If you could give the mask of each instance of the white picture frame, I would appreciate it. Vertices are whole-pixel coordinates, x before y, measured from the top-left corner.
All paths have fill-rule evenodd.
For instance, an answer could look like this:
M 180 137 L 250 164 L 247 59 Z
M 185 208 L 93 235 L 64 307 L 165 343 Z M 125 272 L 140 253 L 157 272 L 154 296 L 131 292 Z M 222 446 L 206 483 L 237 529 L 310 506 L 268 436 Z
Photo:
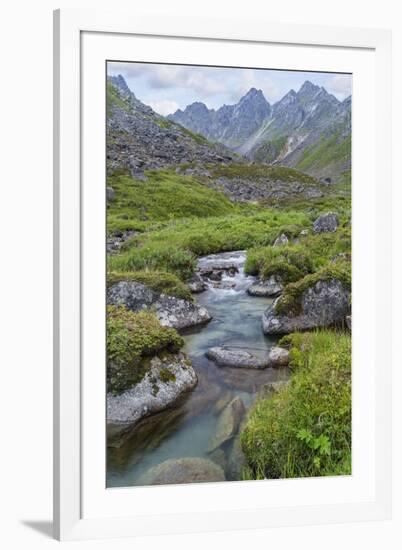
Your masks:
M 391 319 L 391 133 L 390 80 L 391 37 L 388 31 L 272 24 L 261 19 L 245 26 L 243 21 L 193 18 L 139 17 L 134 13 L 70 10 L 55 11 L 54 17 L 54 107 L 55 111 L 54 182 L 55 299 L 54 316 L 54 536 L 60 540 L 206 531 L 387 519 L 391 513 L 391 362 L 389 339 Z M 105 354 L 99 339 L 102 332 L 104 279 L 104 162 L 101 156 L 104 151 L 104 95 L 100 71 L 106 59 L 122 59 L 148 61 L 204 60 L 213 55 L 217 66 L 232 56 L 262 55 L 267 47 L 287 69 L 286 63 L 298 64 L 306 69 L 337 70 L 346 67 L 357 76 L 354 82 L 354 102 L 359 105 L 353 115 L 353 197 L 354 257 L 353 398 L 354 464 L 351 478 L 334 478 L 189 485 L 185 486 L 106 489 L 104 482 L 104 387 L 98 373 Z M 153 40 L 166 45 L 163 56 L 154 53 Z M 374 296 L 374 306 L 363 299 L 363 291 Z M 135 59 L 135 52 L 141 42 L 141 59 Z M 186 506 L 179 505 L 185 495 Z

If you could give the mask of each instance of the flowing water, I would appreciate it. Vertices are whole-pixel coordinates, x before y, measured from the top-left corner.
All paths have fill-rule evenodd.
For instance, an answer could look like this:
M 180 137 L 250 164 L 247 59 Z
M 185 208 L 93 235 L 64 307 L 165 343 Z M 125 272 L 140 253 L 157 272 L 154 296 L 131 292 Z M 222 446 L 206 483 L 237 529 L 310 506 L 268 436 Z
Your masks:
M 192 392 L 186 395 L 179 406 L 150 418 L 118 449 L 108 449 L 107 487 L 136 485 L 139 478 L 149 468 L 170 458 L 193 457 L 209 457 L 208 452 L 208 442 L 215 432 L 219 414 L 224 406 L 236 396 L 240 396 L 247 409 L 251 406 L 261 386 L 265 383 L 288 378 L 287 370 L 270 368 L 263 370 L 219 367 L 204 355 L 211 346 L 227 346 L 247 349 L 255 354 L 265 352 L 277 341 L 264 335 L 261 326 L 261 315 L 273 300 L 250 296 L 246 290 L 255 279 L 244 274 L 245 253 L 241 251 L 207 256 L 199 260 L 199 268 L 204 269 L 217 264 L 236 265 L 238 271 L 234 275 L 224 274 L 219 282 L 209 282 L 207 290 L 195 297 L 197 301 L 208 309 L 213 318 L 207 325 L 192 330 L 184 335 L 186 352 L 190 357 L 198 378 L 198 384 Z

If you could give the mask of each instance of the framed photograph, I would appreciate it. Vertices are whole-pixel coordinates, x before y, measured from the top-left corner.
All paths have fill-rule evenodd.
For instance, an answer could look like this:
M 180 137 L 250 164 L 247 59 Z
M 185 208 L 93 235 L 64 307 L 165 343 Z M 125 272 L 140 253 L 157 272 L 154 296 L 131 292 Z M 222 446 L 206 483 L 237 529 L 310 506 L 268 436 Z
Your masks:
M 54 374 L 55 432 L 54 519 L 56 539 L 73 539 L 239 529 L 386 519 L 391 515 L 391 325 L 391 256 L 390 71 L 391 39 L 389 31 L 282 25 L 261 21 L 150 18 L 128 14 L 64 10 L 55 12 L 55 141 L 55 255 Z

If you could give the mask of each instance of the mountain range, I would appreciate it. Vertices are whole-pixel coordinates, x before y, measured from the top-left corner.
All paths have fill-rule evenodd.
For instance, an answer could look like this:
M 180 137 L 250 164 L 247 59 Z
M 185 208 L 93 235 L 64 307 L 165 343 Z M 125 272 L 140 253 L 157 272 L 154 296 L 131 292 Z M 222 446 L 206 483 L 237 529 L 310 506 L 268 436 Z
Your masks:
M 169 115 L 168 119 L 204 136 L 209 140 L 221 143 L 251 160 L 259 162 L 295 167 L 322 179 L 337 180 L 350 169 L 351 157 L 351 96 L 341 101 L 321 87 L 306 81 L 298 92 L 291 90 L 279 101 L 271 105 L 266 99 L 262 91 L 252 88 L 234 105 L 224 105 L 217 110 L 209 109 L 203 102 L 195 102 L 185 108 Z

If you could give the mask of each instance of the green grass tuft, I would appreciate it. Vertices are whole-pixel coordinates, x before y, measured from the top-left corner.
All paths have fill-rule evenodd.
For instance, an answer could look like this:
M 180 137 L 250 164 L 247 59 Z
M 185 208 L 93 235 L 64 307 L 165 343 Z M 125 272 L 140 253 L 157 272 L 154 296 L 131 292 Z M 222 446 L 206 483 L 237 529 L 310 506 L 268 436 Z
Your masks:
M 248 463 L 247 475 L 248 479 L 309 477 L 317 476 L 349 475 L 351 471 L 351 338 L 349 334 L 329 331 L 319 331 L 311 333 L 289 335 L 282 340 L 282 345 L 291 345 L 291 366 L 294 371 L 290 383 L 271 397 L 258 400 L 251 412 L 244 430 L 241 435 L 242 447 Z

